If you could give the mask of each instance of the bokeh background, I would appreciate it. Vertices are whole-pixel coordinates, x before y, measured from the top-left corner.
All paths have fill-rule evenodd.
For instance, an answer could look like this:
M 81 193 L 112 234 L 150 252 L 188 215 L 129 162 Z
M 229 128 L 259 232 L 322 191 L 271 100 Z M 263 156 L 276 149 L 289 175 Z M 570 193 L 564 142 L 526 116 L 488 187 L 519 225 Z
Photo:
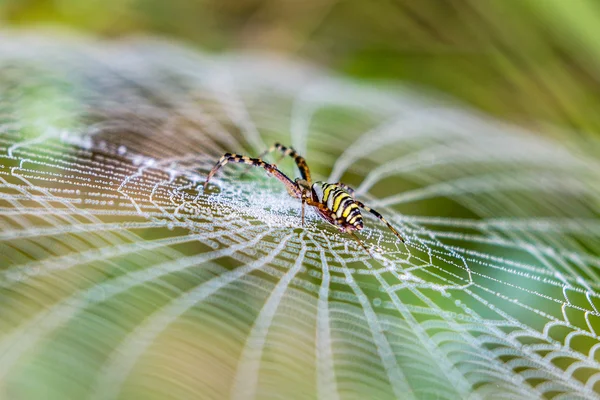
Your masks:
M 600 86 L 600 5 L 594 0 L 492 0 L 488 1 L 468 0 L 434 1 L 391 0 L 365 1 L 335 0 L 310 1 L 282 0 L 1 0 L 0 5 L 0 21 L 7 25 L 24 26 L 56 24 L 110 38 L 134 34 L 152 34 L 171 37 L 202 49 L 217 52 L 236 50 L 259 50 L 274 51 L 323 65 L 345 74 L 369 80 L 398 80 L 452 95 L 491 114 L 528 126 L 549 123 L 542 131 L 551 133 L 554 128 L 564 127 L 583 135 L 600 133 Z

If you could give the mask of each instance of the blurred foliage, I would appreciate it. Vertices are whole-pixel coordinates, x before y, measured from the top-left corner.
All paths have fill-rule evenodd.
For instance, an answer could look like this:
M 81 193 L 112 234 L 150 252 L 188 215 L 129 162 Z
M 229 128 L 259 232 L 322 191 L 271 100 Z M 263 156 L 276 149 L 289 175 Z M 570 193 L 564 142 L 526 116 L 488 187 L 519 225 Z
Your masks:
M 129 34 L 147 33 L 170 36 L 212 50 L 256 49 L 276 51 L 314 61 L 354 76 L 367 79 L 394 79 L 416 84 L 453 95 L 487 112 L 530 126 L 541 121 L 580 132 L 600 133 L 600 114 L 596 112 L 600 104 L 600 44 L 597 39 L 600 28 L 600 5 L 594 0 L 451 0 L 447 1 L 381 0 L 375 2 L 322 0 L 318 1 L 229 0 L 1 0 L 0 18 L 10 25 L 59 24 L 107 37 L 119 37 Z

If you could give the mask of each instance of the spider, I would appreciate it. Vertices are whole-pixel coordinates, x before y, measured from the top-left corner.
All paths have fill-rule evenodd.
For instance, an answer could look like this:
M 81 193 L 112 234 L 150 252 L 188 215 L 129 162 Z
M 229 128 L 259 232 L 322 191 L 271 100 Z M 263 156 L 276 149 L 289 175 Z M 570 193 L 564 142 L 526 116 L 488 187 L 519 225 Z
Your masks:
M 313 183 L 311 179 L 309 168 L 304 158 L 292 148 L 276 143 L 257 158 L 252 158 L 236 154 L 226 153 L 222 156 L 209 173 L 204 184 L 204 190 L 208 185 L 209 181 L 221 167 L 228 163 L 240 163 L 263 168 L 270 174 L 282 182 L 291 196 L 300 199 L 302 203 L 301 220 L 304 227 L 305 204 L 315 207 L 319 215 L 325 220 L 335 226 L 341 231 L 350 235 L 370 254 L 371 254 L 359 237 L 355 235 L 354 231 L 363 230 L 363 220 L 359 207 L 370 213 L 380 220 L 404 243 L 405 241 L 402 237 L 379 212 L 356 200 L 354 189 L 347 185 L 340 182 L 332 184 L 318 181 Z M 301 177 L 293 181 L 274 165 L 265 162 L 260 158 L 278 149 L 282 153 L 282 157 L 289 156 L 293 158 L 299 170 Z

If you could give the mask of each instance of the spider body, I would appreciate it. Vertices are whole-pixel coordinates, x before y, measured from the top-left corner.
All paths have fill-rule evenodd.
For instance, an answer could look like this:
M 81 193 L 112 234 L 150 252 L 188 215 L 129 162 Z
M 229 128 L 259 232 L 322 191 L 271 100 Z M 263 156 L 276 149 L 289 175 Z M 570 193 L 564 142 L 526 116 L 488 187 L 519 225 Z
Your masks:
M 362 215 L 360 211 L 361 208 L 372 214 L 380 220 L 404 243 L 404 239 L 400 235 L 379 213 L 355 199 L 354 190 L 348 186 L 342 183 L 312 182 L 309 168 L 304 159 L 294 149 L 276 143 L 257 158 L 252 158 L 236 154 L 226 153 L 222 156 L 209 173 L 204 184 L 205 190 L 210 180 L 219 169 L 228 163 L 240 163 L 263 168 L 270 174 L 282 182 L 291 196 L 300 199 L 302 203 L 302 222 L 304 226 L 304 214 L 305 204 L 314 207 L 319 215 L 325 220 L 335 226 L 341 231 L 349 234 L 354 237 L 365 250 L 371 254 L 354 232 L 363 229 L 364 224 Z M 264 155 L 278 149 L 283 157 L 288 156 L 293 157 L 302 177 L 293 181 L 282 172 L 273 164 L 267 163 L 261 159 Z
M 339 184 L 331 184 L 323 182 L 314 182 L 311 187 L 312 200 L 320 203 L 326 206 L 327 211 L 316 209 L 320 216 L 331 224 L 339 226 L 341 230 L 359 230 L 363 229 L 363 219 L 359 207 L 351 195 Z

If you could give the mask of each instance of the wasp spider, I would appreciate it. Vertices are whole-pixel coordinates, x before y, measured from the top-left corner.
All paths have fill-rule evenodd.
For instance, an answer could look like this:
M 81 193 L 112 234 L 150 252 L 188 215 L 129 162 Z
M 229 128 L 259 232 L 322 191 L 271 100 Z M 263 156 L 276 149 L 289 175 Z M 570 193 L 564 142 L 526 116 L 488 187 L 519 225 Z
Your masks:
M 354 237 L 365 250 L 370 254 L 360 239 L 353 232 L 363 229 L 363 219 L 359 208 L 361 208 L 371 213 L 380 220 L 404 243 L 404 239 L 385 219 L 380 213 L 355 199 L 354 190 L 350 187 L 342 183 L 312 182 L 309 169 L 304 158 L 293 149 L 276 143 L 257 158 L 252 158 L 236 154 L 226 153 L 222 156 L 209 173 L 204 184 L 206 190 L 209 181 L 221 167 L 228 163 L 241 163 L 262 168 L 282 182 L 290 195 L 302 200 L 302 225 L 304 225 L 304 213 L 305 204 L 315 207 L 319 215 L 328 222 L 336 226 L 341 231 L 349 234 Z M 285 156 L 293 157 L 302 177 L 293 181 L 273 165 L 263 161 L 261 157 L 277 149 Z

